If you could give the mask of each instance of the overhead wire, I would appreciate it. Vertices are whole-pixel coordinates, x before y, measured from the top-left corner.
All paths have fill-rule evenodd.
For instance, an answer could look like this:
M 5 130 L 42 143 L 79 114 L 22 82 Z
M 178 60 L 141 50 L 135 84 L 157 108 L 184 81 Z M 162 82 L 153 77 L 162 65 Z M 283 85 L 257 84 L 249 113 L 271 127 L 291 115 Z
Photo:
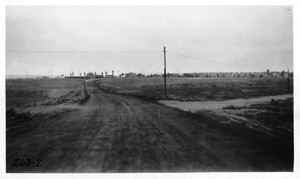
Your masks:
M 162 52 L 160 51 L 40 51 L 24 50 L 6 50 L 6 52 L 10 52 L 23 53 L 78 53 L 76 54 L 81 53 L 87 53 L 85 54 L 92 53 L 153 53 Z
M 206 61 L 217 63 L 228 65 L 239 67 L 247 69 L 250 69 L 247 67 L 238 65 L 229 63 L 222 62 L 214 60 L 210 60 L 198 57 L 191 56 L 183 54 L 170 51 L 166 51 L 167 53 L 180 56 L 193 59 L 197 59 L 201 60 Z
M 6 50 L 6 52 L 11 53 L 62 53 L 81 54 L 117 54 L 134 53 L 153 53 L 164 52 L 162 51 L 49 51 L 51 50 L 47 51 L 29 50 Z M 210 60 L 198 57 L 191 56 L 175 52 L 170 51 L 166 51 L 166 53 L 167 53 L 192 59 L 197 59 L 210 62 L 218 63 L 233 66 L 248 69 L 247 67 L 239 65 L 223 62 L 218 61 L 214 60 Z

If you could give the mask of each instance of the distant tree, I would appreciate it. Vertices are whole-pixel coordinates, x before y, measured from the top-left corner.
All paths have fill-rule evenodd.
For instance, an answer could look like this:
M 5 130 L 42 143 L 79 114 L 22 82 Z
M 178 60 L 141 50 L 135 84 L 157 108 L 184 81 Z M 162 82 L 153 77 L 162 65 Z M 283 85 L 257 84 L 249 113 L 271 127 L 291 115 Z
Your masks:
M 284 77 L 285 70 L 284 72 L 284 69 L 281 73 L 281 77 Z

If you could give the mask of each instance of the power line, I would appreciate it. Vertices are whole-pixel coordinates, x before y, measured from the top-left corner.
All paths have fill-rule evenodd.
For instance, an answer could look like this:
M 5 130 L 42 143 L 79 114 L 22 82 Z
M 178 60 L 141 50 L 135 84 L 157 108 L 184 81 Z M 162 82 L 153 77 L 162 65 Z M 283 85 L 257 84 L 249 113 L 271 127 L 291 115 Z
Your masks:
M 51 50 L 47 51 L 29 50 L 6 50 L 6 52 L 11 53 L 60 53 L 79 54 L 115 54 L 136 53 L 136 54 L 141 53 L 160 53 L 163 51 L 49 51 Z M 229 63 L 226 63 L 218 61 L 205 59 L 197 57 L 195 57 L 183 54 L 170 51 L 166 51 L 166 53 L 167 53 L 184 57 L 194 59 L 198 59 L 203 61 L 207 61 L 217 63 L 239 67 L 243 68 L 248 69 L 247 67 Z
M 35 51 L 27 50 L 29 51 L 21 50 L 6 50 L 6 52 L 19 53 L 78 53 L 76 54 L 80 53 L 84 54 L 85 52 L 85 54 L 98 53 L 110 53 L 108 54 L 115 53 L 153 53 L 162 52 L 160 51 Z
M 250 69 L 244 66 L 237 65 L 229 63 L 219 62 L 221 61 L 209 60 L 197 57 L 190 56 L 183 54 L 178 53 L 169 51 L 166 52 L 168 53 L 184 57 L 193 59 L 197 59 L 201 60 L 206 61 L 217 63 L 222 63 L 222 64 L 234 66 L 243 68 L 248 69 Z

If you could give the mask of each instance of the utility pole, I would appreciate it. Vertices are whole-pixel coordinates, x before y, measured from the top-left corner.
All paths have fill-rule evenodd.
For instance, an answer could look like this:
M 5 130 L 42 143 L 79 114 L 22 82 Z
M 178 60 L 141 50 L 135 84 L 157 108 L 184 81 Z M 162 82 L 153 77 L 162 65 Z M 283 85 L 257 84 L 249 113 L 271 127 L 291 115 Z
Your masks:
M 26 78 L 28 79 L 28 68 L 27 66 Z
M 289 74 L 289 70 L 288 68 L 287 75 L 287 83 L 288 87 L 287 85 L 288 92 L 290 92 L 290 85 Z
M 167 94 L 166 81 L 166 47 L 164 47 L 164 84 L 165 96 L 165 100 L 167 98 Z

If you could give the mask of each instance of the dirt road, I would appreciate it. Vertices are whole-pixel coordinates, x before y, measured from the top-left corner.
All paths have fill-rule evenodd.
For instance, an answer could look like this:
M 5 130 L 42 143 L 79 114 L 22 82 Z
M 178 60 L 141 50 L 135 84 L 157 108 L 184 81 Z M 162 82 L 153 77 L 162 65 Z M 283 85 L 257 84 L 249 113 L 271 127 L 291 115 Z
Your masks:
M 161 105 L 152 101 L 147 101 L 132 97 L 105 93 L 92 81 L 88 81 L 85 86 L 90 97 L 86 103 L 61 113 L 44 117 L 38 120 L 31 120 L 18 126 L 12 130 L 7 130 L 7 172 L 166 172 L 205 171 L 291 171 L 293 166 L 293 143 L 260 132 L 237 124 L 229 124 L 219 123 L 204 114 L 193 114 Z M 12 166 L 15 159 L 42 159 L 38 167 L 34 164 L 27 166 Z
M 290 98 L 293 98 L 293 94 L 284 94 L 286 95 L 282 95 L 268 96 L 255 98 L 247 99 L 239 99 L 220 101 L 192 101 L 185 102 L 168 100 L 164 100 L 158 101 L 161 103 L 168 106 L 180 109 L 185 111 L 196 112 L 202 110 L 215 110 L 225 108 L 229 106 L 239 107 L 243 107 L 247 106 L 248 107 L 253 104 L 266 103 L 270 102 L 272 99 L 275 100 L 282 100 Z

